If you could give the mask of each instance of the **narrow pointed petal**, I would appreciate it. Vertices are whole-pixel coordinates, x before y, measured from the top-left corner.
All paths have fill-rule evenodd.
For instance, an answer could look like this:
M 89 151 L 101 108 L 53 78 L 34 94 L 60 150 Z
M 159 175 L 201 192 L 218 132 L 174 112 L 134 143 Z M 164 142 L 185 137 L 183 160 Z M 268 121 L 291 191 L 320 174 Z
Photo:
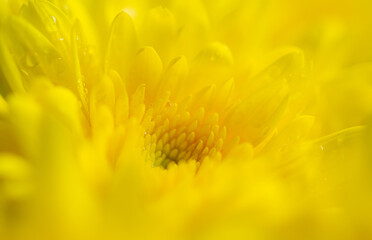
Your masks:
M 240 94 L 249 94 L 267 85 L 271 84 L 276 81 L 279 81 L 285 79 L 288 83 L 292 91 L 299 91 L 306 83 L 305 78 L 306 76 L 304 55 L 302 51 L 296 48 L 286 48 L 280 51 L 279 51 L 270 58 L 270 62 L 257 74 L 253 78 L 248 80 L 243 83 L 242 88 L 247 90 L 249 92 L 244 92 Z
M 80 64 L 78 44 L 79 38 L 79 27 L 76 23 L 73 29 L 72 28 L 71 37 L 71 42 L 73 58 L 73 66 L 75 81 L 75 88 L 79 96 L 83 106 L 83 107 L 87 113 L 88 111 L 88 101 L 86 84 L 80 69 L 81 69 Z
M 17 65 L 7 47 L 3 33 L 5 31 L 2 29 L 0 29 L 1 33 L 0 42 L 0 62 L 1 70 L 5 77 L 8 81 L 7 82 L 11 90 L 15 92 L 23 92 L 25 91 L 23 81 Z M 1 92 L 5 91 L 6 87 L 8 86 L 1 86 Z
M 221 84 L 226 81 L 232 78 L 233 74 L 233 58 L 231 53 L 227 46 L 217 42 L 211 44 L 201 51 L 197 56 L 195 60 L 190 68 L 190 78 L 194 79 L 194 83 L 189 86 L 191 92 L 201 88 L 207 86 L 211 84 Z
M 123 80 L 128 77 L 128 71 L 132 63 L 132 59 L 133 59 L 138 49 L 137 36 L 136 30 L 134 24 L 132 17 L 125 11 L 121 11 L 115 18 L 112 23 L 111 28 L 110 34 L 107 47 L 105 59 L 105 70 L 107 71 L 111 68 L 118 72 Z
M 247 141 L 251 143 L 255 146 L 269 136 L 275 128 L 283 114 L 287 106 L 288 98 L 288 87 L 283 81 L 279 81 L 262 89 L 244 100 L 230 111 L 224 122 L 227 126 L 230 132 L 236 135 L 239 135 L 243 141 Z
M 22 77 L 28 81 L 32 81 L 32 76 L 38 75 L 41 72 L 47 75 L 53 75 L 51 74 L 55 69 L 55 63 L 59 60 L 60 56 L 56 49 L 48 39 L 34 27 L 20 17 L 12 16 L 8 18 L 7 39 L 7 43 L 19 69 L 23 73 Z M 52 80 L 59 81 L 54 79 Z
M 149 14 L 145 20 L 143 31 L 144 39 L 144 44 L 149 46 L 153 46 L 154 48 L 159 54 L 164 63 L 168 63 L 170 59 L 174 50 L 176 37 L 177 33 L 177 28 L 175 19 L 172 13 L 166 8 L 162 6 L 158 6 L 150 10 Z
M 175 100 L 179 100 L 184 94 L 182 90 L 183 89 L 185 84 L 187 84 L 187 78 L 189 71 L 188 63 L 185 57 L 181 56 L 172 60 L 169 65 L 165 72 L 160 84 L 158 93 L 160 97 L 164 92 L 169 91 L 171 94 L 171 98 Z
M 158 89 L 159 85 L 160 78 L 163 70 L 163 66 L 162 62 L 160 58 L 156 52 L 152 47 L 145 47 L 139 51 L 135 59 L 132 67 L 131 72 L 130 78 L 126 82 L 127 88 L 129 93 L 133 93 L 137 86 L 141 84 L 145 84 L 147 89 L 148 96 L 145 98 L 151 98 L 155 97 Z

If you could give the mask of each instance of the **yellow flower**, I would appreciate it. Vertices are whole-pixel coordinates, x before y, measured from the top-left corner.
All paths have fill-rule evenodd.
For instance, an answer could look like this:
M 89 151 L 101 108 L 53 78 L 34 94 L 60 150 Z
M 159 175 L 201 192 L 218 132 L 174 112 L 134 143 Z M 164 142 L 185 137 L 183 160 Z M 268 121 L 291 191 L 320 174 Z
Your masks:
M 319 239 L 369 239 L 372 235 L 371 183 L 370 174 L 372 153 L 368 145 L 372 139 L 371 123 L 372 105 L 372 54 L 370 29 L 372 4 L 368 1 L 358 0 L 352 2 L 275 0 L 265 1 L 180 1 L 94 1 L 1 0 L 0 8 L 0 239 Z

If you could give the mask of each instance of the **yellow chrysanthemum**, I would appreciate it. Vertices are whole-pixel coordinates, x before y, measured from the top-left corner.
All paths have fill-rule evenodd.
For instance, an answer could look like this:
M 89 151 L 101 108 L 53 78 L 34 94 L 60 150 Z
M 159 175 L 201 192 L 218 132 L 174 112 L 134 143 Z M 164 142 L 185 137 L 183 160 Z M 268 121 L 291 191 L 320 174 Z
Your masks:
M 357 0 L 352 2 L 275 0 L 261 1 L 214 1 L 202 0 L 136 1 L 0 0 L 0 239 L 303 239 L 372 239 L 371 149 L 372 77 L 371 18 L 372 5 L 371 1 Z

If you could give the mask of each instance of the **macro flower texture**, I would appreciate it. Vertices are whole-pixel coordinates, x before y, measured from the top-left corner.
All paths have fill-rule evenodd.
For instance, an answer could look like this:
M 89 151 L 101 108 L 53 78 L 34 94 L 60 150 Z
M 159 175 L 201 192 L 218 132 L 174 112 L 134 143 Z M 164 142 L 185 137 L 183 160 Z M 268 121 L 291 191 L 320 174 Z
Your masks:
M 0 240 L 88 239 L 212 239 L 293 240 L 372 239 L 372 2 L 368 0 L 341 1 L 329 0 L 123 0 L 93 1 L 89 0 L 0 0 Z

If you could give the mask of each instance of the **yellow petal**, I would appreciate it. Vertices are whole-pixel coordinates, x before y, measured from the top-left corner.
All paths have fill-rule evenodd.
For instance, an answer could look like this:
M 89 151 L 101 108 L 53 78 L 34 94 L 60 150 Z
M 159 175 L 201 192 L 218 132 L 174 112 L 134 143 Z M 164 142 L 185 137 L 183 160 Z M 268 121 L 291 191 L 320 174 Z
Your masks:
M 272 133 L 286 109 L 288 100 L 288 87 L 284 81 L 278 81 L 258 91 L 251 96 L 247 98 L 235 107 L 231 109 L 224 122 L 227 126 L 230 132 L 241 137 L 243 141 L 248 141 L 254 145 L 256 145 Z
M 154 48 L 159 54 L 164 63 L 166 64 L 169 62 L 170 58 L 175 46 L 175 42 L 177 31 L 174 15 L 166 8 L 161 6 L 159 6 L 150 10 L 150 11 L 145 21 L 143 30 L 144 34 L 144 44 L 149 46 L 153 46 Z
M 121 11 L 115 18 L 112 23 L 105 59 L 105 68 L 107 72 L 109 68 L 112 68 L 119 73 L 122 78 L 125 79 L 128 77 L 128 71 L 132 63 L 132 59 L 133 59 L 138 49 L 137 36 L 136 30 L 133 21 L 132 17 L 125 11 Z
M 128 96 L 127 91 L 123 82 L 118 73 L 114 71 L 110 71 L 109 76 L 112 80 L 115 91 L 115 119 L 116 125 L 118 125 L 122 123 L 126 120 L 127 120 L 129 113 L 129 100 Z
M 232 98 L 235 88 L 235 79 L 231 79 L 216 87 L 216 90 L 212 100 L 209 105 L 208 108 L 212 110 L 217 111 L 222 113 L 231 103 Z
M 40 139 L 38 139 L 38 134 L 40 130 L 41 124 L 40 120 L 42 114 L 42 110 L 39 104 L 35 100 L 25 96 L 11 96 L 8 101 L 9 105 L 9 121 L 12 127 L 12 133 L 16 139 L 23 139 L 19 143 L 18 151 L 20 151 L 28 157 L 34 159 L 38 157 L 38 153 L 41 146 Z M 27 124 L 24 123 L 27 122 Z
M 195 111 L 201 107 L 207 106 L 215 99 L 213 98 L 216 90 L 216 85 L 211 85 L 209 86 L 204 88 L 200 91 L 195 94 L 196 95 L 191 96 L 192 98 L 192 100 L 188 103 L 187 107 L 192 111 Z M 209 107 L 208 110 L 210 110 Z
M 2 27 L 0 30 L 1 35 L 0 40 L 0 64 L 2 72 L 7 80 L 8 80 L 8 84 L 11 90 L 15 92 L 25 92 L 22 78 L 18 68 L 10 52 L 9 51 L 5 42 L 4 34 L 4 30 Z M 7 86 L 3 86 L 3 82 L 1 85 L 1 93 L 6 92 Z
M 95 106 L 103 105 L 107 106 L 111 111 L 113 113 L 114 113 L 115 103 L 116 102 L 114 85 L 112 81 L 107 75 L 103 76 L 101 80 L 95 87 L 92 91 L 90 100 L 91 107 L 94 107 L 91 105 L 97 105 Z
M 132 95 L 130 101 L 130 113 L 129 111 L 130 116 L 136 118 L 139 122 L 143 120 L 142 119 L 145 113 L 145 108 L 146 108 L 144 103 L 146 86 L 143 84 L 139 86 L 138 86 L 137 90 Z
M 77 137 L 81 137 L 82 131 L 82 120 L 81 109 L 78 100 L 74 94 L 69 90 L 65 88 L 59 87 L 47 86 L 40 83 L 40 86 L 33 86 L 32 93 L 44 110 L 58 119 L 71 131 L 72 135 Z
M 128 92 L 133 93 L 136 88 L 141 84 L 145 84 L 148 90 L 147 92 L 148 94 L 146 98 L 151 98 L 155 97 L 159 86 L 160 77 L 162 73 L 163 69 L 163 65 L 161 60 L 155 50 L 151 47 L 145 47 L 139 51 L 135 59 L 131 70 L 131 74 L 130 78 L 125 81 L 127 86 Z
M 81 73 L 80 66 L 78 43 L 80 37 L 80 28 L 78 24 L 79 23 L 75 23 L 71 33 L 71 42 L 73 58 L 73 65 L 75 81 L 75 88 L 79 96 L 82 103 L 83 107 L 87 113 L 88 109 L 87 91 L 85 80 L 82 75 Z
M 160 97 L 164 92 L 169 91 L 171 94 L 171 98 L 174 100 L 178 100 L 183 97 L 184 97 L 185 93 L 182 90 L 187 82 L 188 81 L 187 77 L 189 72 L 188 62 L 184 56 L 183 56 L 176 58 L 171 61 L 167 69 L 165 70 L 164 75 L 161 81 L 158 93 Z
M 32 185 L 31 175 L 32 171 L 31 167 L 27 161 L 21 157 L 16 155 L 2 153 L 0 156 L 0 177 L 2 180 L 2 186 L 0 190 L 3 200 L 7 200 L 14 201 L 21 200 L 28 195 L 31 191 L 33 186 Z
M 50 41 L 31 24 L 19 17 L 13 16 L 8 18 L 7 41 L 9 48 L 13 54 L 19 69 L 23 73 L 22 77 L 27 80 L 26 84 L 31 81 L 33 76 L 37 76 L 43 73 L 48 76 L 49 75 L 54 76 L 53 72 L 55 71 L 56 66 L 55 64 L 59 62 L 60 56 L 56 49 Z M 53 80 L 58 83 L 58 78 L 50 80 Z
M 278 154 L 278 151 L 283 152 L 281 151 L 289 150 L 303 143 L 309 135 L 314 123 L 314 117 L 312 116 L 305 115 L 299 117 L 295 119 L 287 125 L 284 129 L 280 131 L 280 133 L 271 140 L 267 147 L 266 146 L 264 152 L 269 152 L 272 154 Z
M 221 84 L 226 81 L 232 78 L 233 74 L 233 58 L 229 48 L 225 45 L 218 42 L 214 42 L 201 51 L 197 56 L 191 67 L 190 72 L 190 78 L 193 79 L 193 84 L 190 84 L 188 87 L 191 92 L 211 84 Z
M 242 89 L 247 90 L 240 94 L 248 94 L 253 92 L 261 88 L 266 85 L 270 84 L 275 81 L 285 79 L 288 83 L 294 90 L 298 90 L 298 86 L 304 86 L 305 68 L 305 62 L 303 53 L 301 50 L 294 48 L 286 48 L 279 50 L 270 58 L 270 63 L 266 65 L 264 69 L 259 71 L 253 78 L 248 80 L 243 84 Z
M 51 41 L 54 45 L 58 49 L 60 54 L 66 59 L 68 55 L 69 43 L 70 32 L 72 27 L 72 23 L 68 17 L 56 6 L 52 3 L 48 1 L 42 0 L 38 0 L 34 2 L 30 2 L 22 8 L 22 16 L 30 22 Z

